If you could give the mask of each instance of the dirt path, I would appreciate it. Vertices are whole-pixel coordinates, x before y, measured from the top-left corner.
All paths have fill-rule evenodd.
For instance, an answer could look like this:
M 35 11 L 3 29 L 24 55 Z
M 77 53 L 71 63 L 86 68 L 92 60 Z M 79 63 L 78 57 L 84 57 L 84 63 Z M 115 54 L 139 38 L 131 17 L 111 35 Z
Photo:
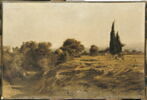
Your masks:
M 15 95 L 17 94 L 21 94 L 22 92 L 19 90 L 12 88 L 15 87 L 21 87 L 19 86 L 13 86 L 8 83 L 9 82 L 3 81 L 3 85 L 4 83 L 3 88 L 3 98 L 10 98 Z
M 12 98 L 16 99 L 23 98 L 31 98 L 29 97 L 34 98 L 36 98 L 38 94 L 37 95 L 37 91 L 34 89 L 33 85 L 35 84 L 35 81 L 29 82 L 31 81 L 27 82 L 21 82 L 20 84 L 16 85 L 12 85 L 9 83 L 5 81 L 3 81 L 3 85 L 4 83 L 3 88 L 3 98 Z

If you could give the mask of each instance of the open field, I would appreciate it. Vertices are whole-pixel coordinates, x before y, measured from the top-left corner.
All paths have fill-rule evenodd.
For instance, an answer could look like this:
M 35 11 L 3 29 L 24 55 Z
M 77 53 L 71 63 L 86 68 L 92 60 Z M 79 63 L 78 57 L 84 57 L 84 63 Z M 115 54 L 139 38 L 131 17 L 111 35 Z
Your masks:
M 79 58 L 76 58 L 72 60 L 60 65 L 56 67 L 51 71 L 50 70 L 46 76 L 49 79 L 45 79 L 45 84 L 44 81 L 42 86 L 45 85 L 45 89 L 43 87 L 41 91 L 48 91 L 53 92 L 54 95 L 65 95 L 71 97 L 79 97 L 81 98 L 87 96 L 87 98 L 92 97 L 114 95 L 130 95 L 128 96 L 135 95 L 142 95 L 143 91 L 144 81 L 143 76 L 144 70 L 143 72 L 144 60 L 143 55 L 126 55 L 122 58 L 115 59 L 115 58 L 110 55 L 105 55 L 107 56 L 94 56 L 96 57 L 88 56 L 83 56 Z M 52 85 L 46 85 L 50 83 Z M 55 91 L 58 90 L 57 92 Z
M 43 77 L 39 80 L 31 80 L 28 82 L 30 86 L 29 87 L 25 87 L 25 89 L 21 88 L 17 93 L 17 89 L 13 89 L 13 93 L 16 92 L 16 94 L 11 97 L 19 97 L 19 93 L 24 94 L 20 96 L 25 96 L 30 93 L 28 91 L 26 95 L 25 92 L 20 90 L 30 90 L 30 87 L 32 88 L 31 93 L 30 95 L 35 96 L 37 92 L 41 95 L 52 97 L 56 97 L 73 98 L 73 97 L 80 98 L 94 98 L 106 96 L 110 96 L 114 97 L 119 96 L 127 96 L 131 97 L 135 96 L 139 96 L 139 97 L 143 95 L 144 80 L 143 75 L 144 77 L 144 55 L 134 55 L 125 55 L 124 56 L 120 58 L 116 58 L 110 55 L 88 56 L 82 56 L 66 62 L 59 65 L 46 72 Z M 5 83 L 4 84 L 4 88 L 7 87 Z M 10 91 L 5 89 L 4 96 L 6 91 Z

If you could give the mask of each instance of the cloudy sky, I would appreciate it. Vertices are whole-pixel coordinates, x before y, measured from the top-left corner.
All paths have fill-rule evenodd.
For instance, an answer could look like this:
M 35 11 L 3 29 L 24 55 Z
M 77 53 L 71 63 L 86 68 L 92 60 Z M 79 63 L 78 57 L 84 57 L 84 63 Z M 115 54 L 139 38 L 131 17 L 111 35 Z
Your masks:
M 52 3 L 46 2 L 48 3 L 4 3 L 3 23 L 4 41 L 4 45 L 17 46 L 21 46 L 22 42 L 31 40 L 36 41 L 46 41 L 52 43 L 52 48 L 56 48 L 60 47 L 65 39 L 70 38 L 74 38 L 78 40 L 87 47 L 94 44 L 100 47 L 108 47 L 109 45 L 111 26 L 113 21 L 115 20 L 115 30 L 118 31 L 122 42 L 125 44 L 127 48 L 136 48 L 143 49 L 144 45 L 144 8 L 144 3 Z

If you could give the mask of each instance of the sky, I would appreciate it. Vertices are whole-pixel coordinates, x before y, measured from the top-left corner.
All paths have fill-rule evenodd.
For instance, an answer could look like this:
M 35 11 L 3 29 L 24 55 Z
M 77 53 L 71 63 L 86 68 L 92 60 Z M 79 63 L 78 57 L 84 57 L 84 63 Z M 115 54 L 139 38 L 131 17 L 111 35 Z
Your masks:
M 39 42 L 52 42 L 52 48 L 59 48 L 67 38 L 73 38 L 80 41 L 85 47 L 89 47 L 94 44 L 100 47 L 104 48 L 109 46 L 111 26 L 113 21 L 115 21 L 115 30 L 119 32 L 120 38 L 122 42 L 127 46 L 124 47 L 129 48 L 139 49 L 143 50 L 144 44 L 144 32 L 145 28 L 144 26 L 145 20 L 145 16 L 144 12 L 145 8 L 145 3 L 48 3 L 50 2 L 42 3 L 30 3 L 32 2 L 26 3 L 10 3 L 6 2 L 3 6 L 3 35 L 4 45 L 15 46 L 21 46 L 22 42 L 29 41 L 33 40 Z

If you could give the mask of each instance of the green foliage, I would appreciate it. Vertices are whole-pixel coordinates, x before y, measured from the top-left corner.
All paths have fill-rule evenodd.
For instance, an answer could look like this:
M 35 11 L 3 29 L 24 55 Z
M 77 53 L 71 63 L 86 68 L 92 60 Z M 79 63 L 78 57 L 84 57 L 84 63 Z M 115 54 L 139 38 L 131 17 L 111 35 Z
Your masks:
M 80 41 L 78 41 L 74 39 L 69 39 L 65 40 L 62 47 L 61 48 L 63 51 L 64 53 L 65 51 L 68 52 L 69 56 L 75 57 L 80 56 L 83 52 L 85 48 L 84 49 L 84 45 L 81 44 Z
M 90 50 L 90 54 L 91 56 L 95 56 L 98 55 L 98 47 L 95 45 L 91 45 Z

